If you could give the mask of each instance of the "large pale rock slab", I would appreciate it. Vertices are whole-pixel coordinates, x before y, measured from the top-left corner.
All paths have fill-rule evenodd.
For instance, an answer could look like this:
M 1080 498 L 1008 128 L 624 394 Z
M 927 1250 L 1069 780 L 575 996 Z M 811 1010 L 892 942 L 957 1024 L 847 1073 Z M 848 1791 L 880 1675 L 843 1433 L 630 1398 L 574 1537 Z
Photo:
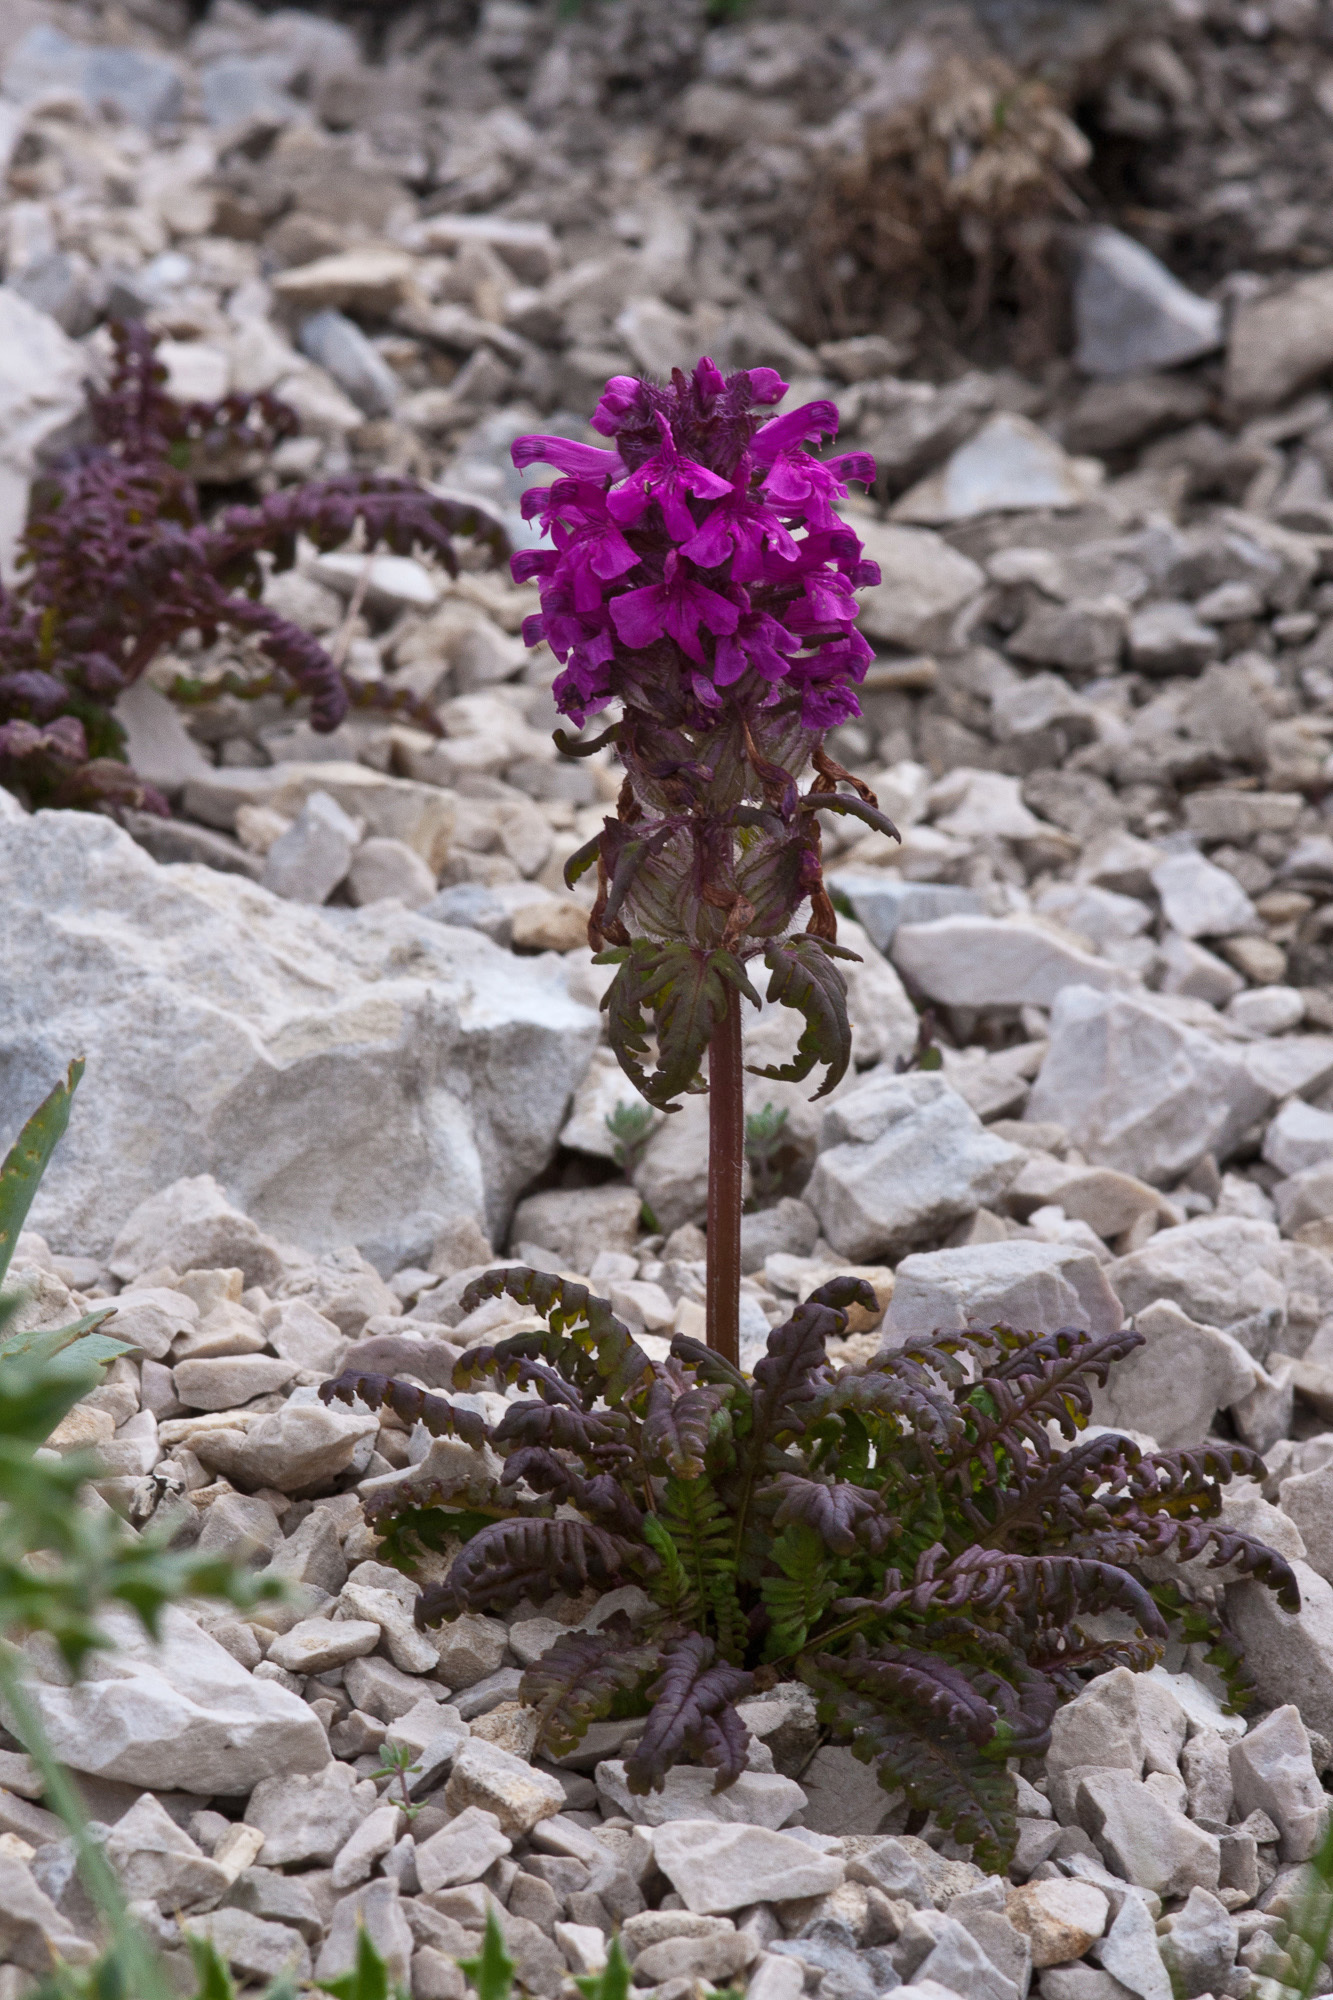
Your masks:
M 1127 1770 L 1086 1771 L 1077 1785 L 1076 1801 L 1080 1821 L 1096 1841 L 1110 1869 L 1122 1879 L 1164 1896 L 1186 1896 L 1193 1887 L 1216 1890 L 1220 1871 L 1220 1844 L 1217 1836 L 1203 1831 Z
M 1028 920 L 956 915 L 923 924 L 902 924 L 893 939 L 892 961 L 912 986 L 932 1000 L 946 1005 L 980 1008 L 1031 1004 L 1049 1008 L 1063 989 L 1073 986 L 1120 992 L 1132 984 L 1129 973 L 1091 954 L 1055 928 Z
M 397 1881 L 387 1878 L 368 1882 L 335 1904 L 327 1935 L 316 1962 L 315 1973 L 320 1982 L 343 1977 L 354 1971 L 358 1950 L 358 1932 L 364 1928 L 387 1967 L 391 1984 L 407 1985 L 414 1941 L 403 1906 Z
M 1230 1749 L 1230 1766 L 1239 1818 L 1262 1809 L 1280 1830 L 1282 1860 L 1290 1862 L 1308 1861 L 1317 1852 L 1329 1821 L 1330 1805 L 1314 1767 L 1309 1737 L 1299 1710 L 1290 1703 L 1271 1712 Z
M 359 1781 L 351 1765 L 330 1762 L 315 1774 L 267 1777 L 255 1787 L 246 1809 L 245 1824 L 265 1835 L 263 1852 L 265 1866 L 329 1865 L 377 1803 L 373 1781 Z
M 89 1062 L 74 1121 L 45 1179 L 31 1222 L 56 1248 L 103 1256 L 138 1203 L 183 1176 L 213 1173 L 230 1200 L 265 1229 L 312 1251 L 353 1243 L 386 1269 L 425 1261 L 443 1225 L 469 1215 L 498 1235 L 518 1191 L 547 1161 L 597 1034 L 596 1016 L 570 999 L 558 960 L 517 960 L 474 931 L 456 931 L 384 904 L 334 920 L 202 866 L 160 867 L 108 820 L 98 815 L 45 812 L 0 826 L 0 1096 L 15 1109 L 38 1101 L 76 1048 Z
M 188 1833 L 174 1822 L 152 1793 L 147 1791 L 113 1827 L 106 1844 L 107 1854 L 130 1901 L 150 1900 L 167 1915 L 178 1909 L 212 1908 L 230 1888 L 232 1876 L 204 1853 Z
M 1279 1488 L 1279 1503 L 1283 1512 L 1295 1523 L 1306 1546 L 1306 1554 L 1311 1566 L 1324 1578 L 1333 1581 L 1333 1461 L 1309 1472 L 1284 1479 Z
M 1082 983 L 1061 990 L 1052 1006 L 1050 1046 L 1027 1103 L 1026 1119 L 1063 1125 L 1070 1141 L 1094 1163 L 1117 1168 L 1155 1186 L 1172 1185 L 1208 1152 L 1222 1159 L 1273 1102 L 1238 1050 L 1177 1019 L 1146 996 L 1099 992 Z
M 0 1853 L 0 1952 L 5 1962 L 42 1978 L 55 1972 L 61 1959 L 73 1965 L 88 1965 L 97 1955 L 97 1947 L 80 1936 L 37 1884 L 22 1858 Z
M 1155 1233 L 1141 1249 L 1117 1260 L 1108 1269 L 1108 1277 L 1129 1313 L 1137 1314 L 1159 1301 L 1171 1301 L 1196 1322 L 1232 1332 L 1248 1352 L 1262 1359 L 1286 1327 L 1287 1290 L 1282 1275 L 1282 1245 L 1273 1224 L 1238 1216 L 1207 1217 Z
M 243 1909 L 228 1906 L 206 1915 L 187 1919 L 183 1927 L 189 1936 L 210 1942 L 231 1969 L 240 1979 L 269 1982 L 285 1972 L 302 1983 L 310 1976 L 310 1948 L 298 1930 L 283 1922 L 267 1921 Z
M 1229 400 L 1243 411 L 1270 409 L 1333 363 L 1333 270 L 1324 270 L 1302 278 L 1272 295 L 1239 303 L 1231 326 L 1224 383 Z
M 1179 365 L 1217 349 L 1223 339 L 1221 306 L 1186 289 L 1145 246 L 1115 229 L 1102 226 L 1089 229 L 1080 241 L 1073 292 L 1076 339 L 1075 366 L 1090 376 L 1113 377 Z
M 446 1791 L 446 1803 L 451 1814 L 458 1815 L 472 1805 L 495 1817 L 502 1832 L 512 1837 L 526 1836 L 539 1822 L 560 1811 L 566 1800 L 559 1781 L 496 1745 L 476 1738 L 465 1743 L 455 1759 Z
M 891 1345 L 938 1330 L 1002 1324 L 1045 1331 L 1075 1324 L 1102 1334 L 1117 1330 L 1124 1319 L 1121 1307 L 1094 1253 L 1075 1244 L 1015 1240 L 966 1246 L 909 1256 L 898 1266 L 894 1293 L 883 1327 Z
M 130 1612 L 112 1608 L 100 1614 L 99 1623 L 114 1641 L 114 1650 L 94 1655 L 85 1678 L 70 1686 L 29 1673 L 29 1692 L 56 1755 L 77 1771 L 153 1789 L 230 1796 L 247 1792 L 262 1780 L 320 1771 L 329 1761 L 328 1741 L 316 1715 L 304 1702 L 269 1680 L 257 1680 L 184 1613 L 169 1606 L 162 1618 L 162 1643 L 156 1647 Z
M 987 514 L 1042 508 L 1062 511 L 1085 505 L 1101 484 L 1104 470 L 1096 460 L 1070 458 L 1050 436 L 1023 416 L 1003 411 L 990 418 L 972 438 L 958 448 L 943 465 L 905 493 L 892 508 L 892 520 L 941 526 L 974 519 Z
M 1217 1411 L 1243 1399 L 1257 1387 L 1261 1376 L 1252 1357 L 1233 1335 L 1195 1320 L 1168 1299 L 1160 1299 L 1135 1315 L 1134 1324 L 1146 1343 L 1111 1369 L 1105 1388 L 1094 1388 L 1093 1419 L 1098 1424 L 1152 1435 L 1164 1450 L 1199 1445 L 1212 1429 Z
M 1333 1586 L 1300 1558 L 1289 1558 L 1300 1590 L 1301 1608 L 1296 1612 L 1285 1611 L 1266 1585 L 1246 1580 L 1226 1585 L 1226 1616 L 1240 1643 L 1242 1654 L 1260 1700 L 1275 1707 L 1294 1702 L 1306 1726 L 1326 1736 L 1333 1734 Z
M 1167 855 L 1152 871 L 1152 882 L 1160 897 L 1165 918 L 1177 934 L 1190 939 L 1220 937 L 1256 930 L 1260 924 L 1254 905 L 1234 876 L 1197 852 L 1187 850 Z
M 980 596 L 987 579 L 978 565 L 928 529 L 878 522 L 858 516 L 855 530 L 864 542 L 866 556 L 880 565 L 882 582 L 858 593 L 861 609 L 858 624 L 868 638 L 912 651 L 949 650 L 951 632 L 963 609 Z
M 1009 1892 L 1006 1905 L 1008 1920 L 1031 1940 L 1033 1965 L 1038 1970 L 1080 1959 L 1092 1943 L 1104 1933 L 1110 1907 L 1105 1893 L 1088 1882 L 1053 1881 L 1031 1882 Z
M 697 1914 L 714 1914 L 737 1910 L 754 1902 L 781 1902 L 830 1893 L 842 1884 L 846 1870 L 840 1857 L 822 1854 L 792 1836 L 756 1826 L 728 1825 L 712 1819 L 673 1821 L 654 1830 L 652 1837 L 655 1861 L 689 1909 Z
M 74 417 L 82 405 L 87 357 L 56 321 L 9 286 L 0 286 L 0 350 L 5 358 L 0 375 L 0 570 L 9 578 L 18 538 L 26 520 L 29 486 L 41 444 Z
M 208 1468 L 244 1487 L 271 1487 L 294 1494 L 323 1486 L 350 1466 L 359 1446 L 378 1432 L 378 1418 L 374 1415 L 292 1400 L 280 1410 L 263 1416 L 243 1430 L 227 1428 L 197 1432 L 190 1440 L 190 1447 Z
M 127 1216 L 111 1247 L 108 1262 L 114 1276 L 126 1281 L 165 1265 L 183 1274 L 198 1269 L 239 1269 L 247 1286 L 275 1287 L 283 1281 L 284 1265 L 276 1246 L 251 1219 L 236 1208 L 210 1173 L 181 1179 L 147 1197 Z M 166 1307 L 180 1294 L 151 1287 L 121 1295 L 133 1305 L 144 1298 Z M 178 1331 L 190 1329 L 199 1319 L 197 1306 L 193 1318 L 182 1322 L 160 1350 L 164 1355 Z M 167 1322 L 156 1319 L 149 1328 L 159 1340 Z
M 822 1148 L 804 1198 L 819 1218 L 825 1236 L 840 1255 L 863 1261 L 900 1253 L 939 1234 L 980 1207 L 994 1202 L 1017 1173 L 1023 1154 L 986 1130 L 972 1108 L 937 1074 L 882 1075 L 839 1099 L 825 1115 L 821 1132 Z
M 1173 1986 L 1159 1950 L 1154 1920 L 1146 1901 L 1138 1895 L 1126 1894 L 1106 1935 L 1092 1946 L 1089 1955 L 1117 1984 L 1096 1993 L 1092 2000 L 1120 2000 L 1120 1993 L 1126 1989 L 1140 2000 L 1173 2000 Z M 1083 1994 L 1070 1994 L 1067 2000 L 1083 2000 Z
M 444 1827 L 417 1845 L 416 1853 L 417 1874 L 423 1891 L 428 1893 L 481 1879 L 494 1861 L 511 1852 L 512 1842 L 500 1829 L 499 1821 L 494 1814 L 471 1806 L 461 1812 Z
M 622 1759 L 602 1761 L 596 1768 L 596 1783 L 606 1811 L 622 1815 L 643 1826 L 660 1826 L 674 1820 L 690 1822 L 707 1819 L 778 1829 L 791 1820 L 806 1804 L 806 1794 L 795 1781 L 772 1772 L 746 1771 L 722 1791 L 715 1791 L 716 1772 L 701 1767 L 677 1766 L 667 1773 L 662 1790 L 639 1795 L 630 1792 Z
M 214 768 L 187 784 L 183 802 L 189 817 L 226 831 L 235 830 L 237 813 L 243 805 L 262 805 L 294 821 L 316 794 L 323 794 L 351 819 L 362 823 L 369 835 L 403 841 L 437 874 L 448 857 L 456 816 L 453 794 L 435 784 L 392 776 L 358 763 L 285 761 L 262 769 Z M 377 556 L 376 565 L 395 559 Z

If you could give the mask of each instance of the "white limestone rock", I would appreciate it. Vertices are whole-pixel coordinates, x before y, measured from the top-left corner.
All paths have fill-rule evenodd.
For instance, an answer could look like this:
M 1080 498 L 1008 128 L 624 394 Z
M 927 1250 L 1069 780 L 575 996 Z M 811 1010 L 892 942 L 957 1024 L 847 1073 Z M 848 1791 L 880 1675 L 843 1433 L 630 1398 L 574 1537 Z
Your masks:
M 1135 1314 L 1134 1325 L 1146 1343 L 1112 1368 L 1105 1388 L 1094 1388 L 1093 1422 L 1154 1436 L 1162 1450 L 1200 1445 L 1213 1427 L 1217 1410 L 1229 1408 L 1253 1392 L 1261 1378 L 1256 1362 L 1234 1335 L 1195 1320 L 1170 1299 L 1162 1298 Z
M 1055 927 L 1027 919 L 958 915 L 923 924 L 902 924 L 892 943 L 893 962 L 906 979 L 929 999 L 946 1005 L 978 1008 L 1031 1005 L 1049 1008 L 1064 989 L 1078 987 L 1120 992 L 1134 984 L 1129 973 L 1087 951 Z
M 827 1894 L 841 1885 L 846 1874 L 842 1858 L 821 1852 L 795 1837 L 755 1825 L 731 1825 L 711 1819 L 677 1820 L 656 1828 L 652 1835 L 653 1857 L 689 1910 L 699 1914 L 719 1914 L 737 1910 L 756 1902 L 789 1902 L 799 1898 Z
M 1222 307 L 1190 291 L 1144 246 L 1115 228 L 1100 226 L 1085 230 L 1079 243 L 1073 297 L 1076 338 L 1075 365 L 1085 374 L 1097 377 L 1117 377 L 1181 364 L 1211 352 L 1222 344 Z
M 959 1247 L 909 1256 L 898 1266 L 894 1293 L 883 1325 L 887 1342 L 895 1345 L 936 1330 L 1004 1324 L 1047 1331 L 1063 1325 L 1081 1325 L 1101 1334 L 1119 1329 L 1123 1319 L 1122 1308 L 1093 1252 L 1074 1244 L 1016 1240 Z
M 425 1261 L 443 1225 L 467 1215 L 500 1232 L 516 1193 L 547 1160 L 597 1036 L 596 1017 L 570 999 L 558 960 L 517 960 L 475 932 L 452 930 L 383 904 L 332 922 L 240 879 L 197 866 L 161 868 L 103 815 L 46 812 L 0 826 L 0 1023 L 0 1075 L 14 1107 L 38 1101 L 73 1049 L 86 1050 L 89 1065 L 75 1117 L 46 1177 L 31 1219 L 56 1248 L 103 1256 L 136 1204 L 183 1176 L 210 1173 L 255 1223 L 314 1252 L 353 1243 L 388 1269 Z M 42 963 L 39 986 L 24 970 Z
M 1244 1053 L 1175 1017 L 1149 995 L 1101 993 L 1083 983 L 1061 990 L 1051 1009 L 1050 1046 L 1029 1098 L 1024 1118 L 1063 1125 L 1071 1143 L 1096 1163 L 1117 1168 L 1155 1186 L 1173 1185 L 1209 1152 L 1222 1159 L 1269 1107 L 1273 1096 L 1253 1075 Z
M 234 1796 L 269 1778 L 283 1784 L 298 1774 L 318 1772 L 329 1763 L 329 1744 L 317 1717 L 305 1703 L 270 1680 L 257 1680 L 181 1610 L 168 1606 L 161 1623 L 162 1643 L 155 1647 L 131 1612 L 112 1607 L 98 1621 L 114 1642 L 114 1650 L 94 1656 L 85 1679 L 71 1685 L 47 1677 L 44 1659 L 34 1658 L 28 1691 L 56 1755 L 75 1770 L 157 1790 Z
M 716 1820 L 720 1822 L 777 1829 L 787 1824 L 806 1804 L 806 1794 L 795 1781 L 772 1772 L 747 1770 L 722 1791 L 715 1791 L 716 1772 L 700 1767 L 677 1765 L 666 1773 L 662 1790 L 640 1795 L 631 1792 L 625 1777 L 625 1765 L 622 1759 L 606 1759 L 596 1767 L 596 1783 L 606 1811 L 625 1816 L 637 1824 L 656 1828 L 672 1821 Z
M 938 1075 L 884 1073 L 840 1098 L 825 1114 L 821 1131 L 822 1149 L 804 1197 L 819 1218 L 825 1235 L 838 1254 L 865 1262 L 900 1253 L 939 1234 L 980 1207 L 994 1203 L 1017 1172 L 1024 1156 L 1018 1149 L 987 1132 L 971 1107 Z

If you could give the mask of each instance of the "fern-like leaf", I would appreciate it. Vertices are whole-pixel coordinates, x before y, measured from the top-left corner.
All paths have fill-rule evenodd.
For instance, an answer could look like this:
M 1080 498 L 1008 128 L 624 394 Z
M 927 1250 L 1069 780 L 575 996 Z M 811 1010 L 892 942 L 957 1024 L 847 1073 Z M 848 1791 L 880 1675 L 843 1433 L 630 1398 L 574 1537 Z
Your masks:
M 974 1732 L 945 1727 L 931 1695 L 938 1690 L 948 1711 L 962 1719 L 976 1713 L 952 1685 L 945 1693 L 946 1668 L 926 1653 L 919 1676 L 904 1675 L 896 1684 L 865 1690 L 854 1676 L 852 1663 L 820 1653 L 809 1676 L 817 1694 L 819 1714 L 862 1762 L 876 1765 L 880 1784 L 888 1791 L 901 1788 L 914 1808 L 927 1812 L 961 1844 L 971 1844 L 974 1861 L 991 1872 L 1005 1872 L 1016 1841 L 1016 1788 L 1003 1763 L 985 1757 Z
M 326 1406 L 336 1400 L 350 1404 L 358 1400 L 371 1409 L 388 1407 L 407 1424 L 420 1422 L 433 1437 L 454 1436 L 477 1448 L 491 1440 L 491 1429 L 477 1412 L 461 1407 L 410 1382 L 352 1369 L 320 1385 L 318 1394 Z
M 580 1284 L 521 1266 L 491 1271 L 471 1282 L 463 1293 L 462 1306 L 467 1313 L 488 1300 L 507 1296 L 546 1317 L 553 1334 L 562 1335 L 593 1362 L 599 1393 L 611 1404 L 624 1403 L 645 1388 L 652 1375 L 652 1363 L 605 1301 Z M 522 1351 L 510 1342 L 462 1358 L 455 1368 L 455 1386 L 463 1387 L 490 1366 L 483 1356 L 516 1355 Z
M 782 1529 L 793 1523 L 806 1523 L 815 1533 L 820 1544 L 837 1555 L 850 1555 L 860 1542 L 872 1555 L 881 1553 L 897 1524 L 889 1515 L 880 1493 L 856 1486 L 847 1480 L 812 1479 L 786 1472 L 754 1496 L 761 1506 L 767 1501 L 774 1505 L 773 1524 Z
M 792 1061 L 752 1069 L 752 1073 L 775 1079 L 802 1081 L 821 1062 L 827 1069 L 816 1098 L 829 1094 L 845 1074 L 852 1051 L 845 982 L 834 961 L 835 957 L 856 960 L 858 956 L 820 937 L 802 934 L 768 943 L 764 961 L 771 973 L 766 999 L 798 1011 L 806 1022 Z
M 660 1676 L 647 1691 L 652 1704 L 641 1742 L 626 1761 L 627 1786 L 636 1795 L 662 1789 L 666 1770 L 684 1755 L 717 1770 L 716 1791 L 735 1781 L 745 1767 L 750 1734 L 734 1709 L 734 1701 L 753 1690 L 753 1675 L 716 1659 L 713 1644 L 695 1632 L 673 1641 L 664 1652 Z
M 795 1519 L 775 1537 L 768 1552 L 781 1574 L 764 1578 L 759 1588 L 771 1620 L 765 1652 L 767 1660 L 793 1658 L 803 1650 L 810 1634 L 839 1594 L 839 1575 L 829 1564 L 826 1546 L 812 1526 Z
M 627 1620 L 621 1614 L 596 1632 L 571 1632 L 561 1637 L 524 1673 L 519 1697 L 537 1710 L 539 1721 L 538 1747 L 553 1757 L 566 1755 L 578 1747 L 591 1723 L 610 1715 L 613 1707 L 640 1688 L 657 1668 L 660 1655 L 657 1644 L 634 1645 Z
M 641 1448 L 646 1465 L 654 1473 L 670 1472 L 684 1478 L 696 1478 L 703 1472 L 711 1423 L 723 1400 L 718 1390 L 702 1385 L 680 1390 L 663 1377 L 655 1382 L 650 1390 L 641 1435 Z
M 422 1628 L 467 1610 L 510 1606 L 526 1595 L 541 1603 L 555 1587 L 575 1593 L 591 1585 L 603 1591 L 640 1579 L 657 1565 L 651 1551 L 578 1519 L 527 1518 L 491 1523 L 474 1536 L 455 1559 L 447 1580 L 424 1591 L 415 1606 L 416 1623 Z

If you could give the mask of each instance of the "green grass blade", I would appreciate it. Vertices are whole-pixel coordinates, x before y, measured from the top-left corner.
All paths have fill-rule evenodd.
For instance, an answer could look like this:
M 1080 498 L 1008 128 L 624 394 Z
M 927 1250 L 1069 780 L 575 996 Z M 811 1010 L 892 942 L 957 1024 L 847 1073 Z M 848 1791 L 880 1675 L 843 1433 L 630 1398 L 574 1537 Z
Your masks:
M 460 1969 L 474 1986 L 479 2000 L 511 2000 L 515 1967 L 507 1952 L 503 1937 L 492 1909 L 488 1909 L 486 1928 L 481 1953 L 474 1958 L 458 1961 Z
M 1296 1959 L 1300 1983 L 1293 2000 L 1311 2000 L 1318 1989 L 1333 1932 L 1333 1822 L 1332 1818 L 1319 1849 L 1308 1865 L 1305 1895 L 1285 1949 Z M 1302 1949 L 1292 1951 L 1297 1942 Z
M 628 2000 L 632 1974 L 618 1933 L 612 1937 L 605 1967 L 600 1973 L 576 1977 L 574 1983 L 587 2000 Z
M 136 1350 L 129 1344 L 95 1330 L 115 1314 L 114 1304 L 94 1309 L 76 1321 L 59 1328 L 34 1329 L 0 1336 L 0 1363 L 19 1358 L 44 1361 L 63 1351 L 73 1348 L 81 1361 L 102 1364 Z
M 20 1233 L 51 1155 L 67 1127 L 73 1094 L 84 1072 L 84 1058 L 77 1058 L 70 1063 L 65 1083 L 57 1084 L 23 1128 L 0 1169 L 0 1284 L 8 1271 Z

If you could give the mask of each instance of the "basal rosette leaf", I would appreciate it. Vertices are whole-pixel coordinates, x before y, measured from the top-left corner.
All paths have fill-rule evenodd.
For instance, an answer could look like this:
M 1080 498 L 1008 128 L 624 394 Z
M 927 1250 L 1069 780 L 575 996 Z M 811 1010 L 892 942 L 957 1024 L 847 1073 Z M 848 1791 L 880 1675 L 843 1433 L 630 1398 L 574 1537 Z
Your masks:
M 647 1691 L 651 1706 L 641 1741 L 626 1761 L 626 1779 L 631 1792 L 638 1795 L 662 1789 L 666 1770 L 684 1757 L 717 1770 L 716 1791 L 734 1782 L 744 1769 L 750 1736 L 734 1707 L 735 1701 L 753 1690 L 752 1674 L 717 1660 L 714 1645 L 696 1632 L 670 1642 L 662 1653 L 660 1675 Z
M 717 1389 L 698 1384 L 682 1391 L 663 1377 L 658 1379 L 650 1389 L 640 1440 L 644 1460 L 653 1473 L 671 1472 L 687 1479 L 703 1473 L 712 1420 L 724 1400 Z
M 876 1765 L 880 1784 L 889 1792 L 902 1789 L 913 1808 L 928 1812 L 962 1844 L 971 1844 L 974 1861 L 991 1872 L 1006 1871 L 1016 1840 L 1016 1788 L 1004 1764 L 984 1754 L 995 1735 L 997 1716 L 959 1662 L 898 1649 L 898 1659 L 886 1658 L 884 1678 L 866 1682 L 853 1663 L 820 1653 L 805 1674 L 816 1693 L 820 1716 L 864 1763 Z
M 879 1492 L 860 1487 L 843 1478 L 809 1478 L 786 1472 L 768 1486 L 760 1488 L 754 1498 L 762 1508 L 766 1501 L 773 1509 L 773 1525 L 780 1529 L 794 1523 L 804 1523 L 813 1530 L 822 1546 L 835 1555 L 850 1556 L 859 1545 L 875 1556 L 883 1552 L 896 1525 Z
M 803 1650 L 812 1630 L 817 1626 L 845 1586 L 844 1567 L 830 1564 L 826 1543 L 810 1524 L 795 1519 L 774 1537 L 767 1552 L 780 1573 L 762 1578 L 759 1590 L 771 1622 L 764 1655 L 767 1661 L 792 1660 Z
M 595 1374 L 598 1392 L 613 1406 L 640 1395 L 653 1375 L 652 1363 L 612 1311 L 608 1302 L 591 1293 L 587 1287 L 521 1265 L 491 1271 L 469 1283 L 461 1301 L 467 1313 L 488 1300 L 507 1296 L 547 1318 L 553 1336 L 564 1336 L 566 1346 L 574 1351 L 573 1366 L 578 1367 L 578 1353 L 586 1358 L 577 1377 Z M 455 1385 L 461 1388 L 499 1362 L 541 1351 L 541 1336 L 519 1336 L 464 1356 L 455 1367 Z
M 474 1535 L 455 1558 L 446 1580 L 423 1591 L 413 1613 L 419 1627 L 436 1624 L 463 1611 L 512 1606 L 526 1595 L 541 1603 L 556 1587 L 575 1594 L 593 1584 L 601 1592 L 644 1579 L 656 1569 L 658 1560 L 651 1550 L 579 1519 L 524 1518 L 491 1523 Z
M 578 1747 L 591 1723 L 611 1715 L 612 1708 L 637 1692 L 658 1667 L 661 1652 L 657 1643 L 634 1644 L 627 1620 L 621 1615 L 596 1632 L 571 1632 L 560 1638 L 524 1673 L 519 1698 L 537 1710 L 539 1718 L 538 1748 L 552 1756 L 565 1756 Z
M 455 1436 L 475 1448 L 489 1442 L 493 1433 L 479 1413 L 454 1404 L 448 1399 L 431 1393 L 416 1384 L 353 1369 L 321 1384 L 317 1393 L 326 1406 L 337 1400 L 350 1405 L 358 1400 L 371 1409 L 389 1408 L 409 1426 L 420 1422 L 433 1437 Z

